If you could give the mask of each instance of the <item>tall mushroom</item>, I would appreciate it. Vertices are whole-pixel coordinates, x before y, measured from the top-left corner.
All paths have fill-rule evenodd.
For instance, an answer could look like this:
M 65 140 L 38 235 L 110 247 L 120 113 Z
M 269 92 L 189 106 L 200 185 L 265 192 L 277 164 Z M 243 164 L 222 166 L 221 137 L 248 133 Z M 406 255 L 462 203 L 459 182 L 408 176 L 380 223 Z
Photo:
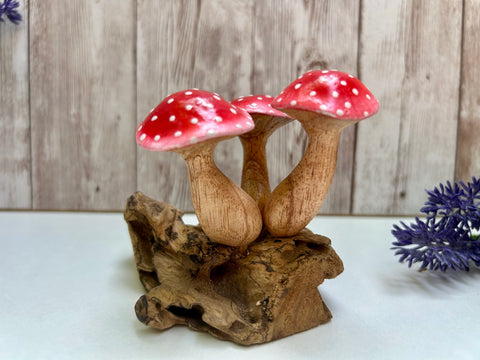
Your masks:
M 237 108 L 216 94 L 196 89 L 190 89 L 169 95 L 152 111 L 137 129 L 136 136 L 137 143 L 148 150 L 177 152 L 184 158 L 188 170 L 192 201 L 199 222 L 204 232 L 212 241 L 231 246 L 245 246 L 256 239 L 262 228 L 261 214 L 254 200 L 219 170 L 213 161 L 213 151 L 218 142 L 244 133 L 254 128 L 254 124 L 249 114 Z
M 299 120 L 308 136 L 308 145 L 303 157 L 296 167 L 274 190 L 265 207 L 263 215 L 265 225 L 271 234 L 278 236 L 290 236 L 296 234 L 310 222 L 319 210 L 326 196 L 333 179 L 336 165 L 338 143 L 341 132 L 344 128 L 373 115 L 378 111 L 379 104 L 372 94 L 362 82 L 353 76 L 336 70 L 309 71 L 286 87 L 284 91 L 274 99 L 272 106 Z
M 232 101 L 232 105 L 247 111 L 251 116 L 255 123 L 255 128 L 251 131 L 240 135 L 239 137 L 243 147 L 244 154 L 241 187 L 256 201 L 261 213 L 271 193 L 266 156 L 266 144 L 269 137 L 276 129 L 293 120 L 291 117 L 276 109 L 272 108 L 271 103 L 273 99 L 270 95 L 250 95 L 252 96 L 241 97 Z

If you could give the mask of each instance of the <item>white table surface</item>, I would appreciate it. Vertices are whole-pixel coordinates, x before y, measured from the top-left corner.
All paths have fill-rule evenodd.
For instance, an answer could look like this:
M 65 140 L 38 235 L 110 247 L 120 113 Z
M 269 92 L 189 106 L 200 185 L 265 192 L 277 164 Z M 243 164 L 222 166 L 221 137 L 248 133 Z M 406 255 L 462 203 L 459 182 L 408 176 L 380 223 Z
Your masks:
M 391 228 L 400 218 L 346 217 L 318 217 L 308 226 L 313 231 L 330 237 L 337 252 L 344 262 L 345 270 L 340 276 L 321 285 L 320 291 L 334 318 L 325 325 L 268 344 L 246 347 L 223 341 L 179 326 L 163 332 L 147 328 L 135 318 L 134 303 L 144 293 L 137 276 L 127 227 L 121 213 L 0 212 L 0 359 L 276 359 L 480 359 L 480 270 L 447 274 L 417 271 L 397 262 L 390 247 L 392 241 Z M 184 219 L 186 223 L 195 223 L 194 217 L 188 214 Z

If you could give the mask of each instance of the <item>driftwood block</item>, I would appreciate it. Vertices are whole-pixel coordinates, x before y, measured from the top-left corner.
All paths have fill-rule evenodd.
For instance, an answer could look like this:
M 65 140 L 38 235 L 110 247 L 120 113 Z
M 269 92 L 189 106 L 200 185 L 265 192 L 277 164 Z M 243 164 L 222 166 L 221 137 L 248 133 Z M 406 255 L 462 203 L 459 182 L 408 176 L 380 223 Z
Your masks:
M 138 191 L 129 198 L 124 216 L 128 226 L 140 279 L 147 292 L 136 302 L 135 309 L 138 318 L 142 323 L 162 331 L 178 324 L 185 325 L 195 330 L 207 332 L 218 338 L 246 345 L 267 342 L 309 329 L 330 320 L 331 314 L 321 298 L 317 288 L 324 280 L 334 278 L 344 270 L 342 262 L 331 246 L 329 239 L 305 229 L 295 236 L 284 238 L 276 238 L 267 233 L 263 234 L 245 250 L 211 242 L 199 226 L 185 225 L 182 220 L 183 212 L 170 205 L 150 199 Z

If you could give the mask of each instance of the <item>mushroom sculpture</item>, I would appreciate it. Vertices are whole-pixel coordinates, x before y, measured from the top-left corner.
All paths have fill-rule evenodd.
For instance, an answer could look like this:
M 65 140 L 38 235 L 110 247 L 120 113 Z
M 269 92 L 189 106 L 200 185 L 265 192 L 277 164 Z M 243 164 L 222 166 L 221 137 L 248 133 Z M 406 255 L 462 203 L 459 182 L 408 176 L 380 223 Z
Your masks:
M 336 165 L 337 152 L 340 135 L 343 129 L 375 114 L 379 106 L 377 101 L 372 94 L 362 82 L 350 74 L 334 70 L 314 70 L 306 73 L 290 84 L 273 101 L 272 106 L 284 112 L 299 121 L 308 135 L 308 145 L 302 159 L 291 173 L 275 188 L 265 206 L 263 217 L 266 227 L 271 234 L 278 236 L 291 236 L 296 234 L 308 224 L 318 212 L 326 196 L 333 179 Z
M 184 158 L 188 170 L 193 207 L 204 232 L 212 241 L 231 246 L 246 246 L 257 238 L 262 228 L 262 218 L 256 202 L 245 192 L 218 169 L 213 160 L 213 151 L 218 142 L 241 134 L 254 129 L 254 124 L 249 114 L 233 105 L 214 93 L 196 89 L 190 89 L 169 95 L 152 111 L 137 129 L 136 140 L 139 145 L 149 150 L 160 151 L 173 151 L 178 153 Z
M 270 135 L 278 128 L 293 120 L 291 117 L 271 106 L 273 97 L 266 95 L 250 95 L 252 96 L 241 97 L 232 101 L 232 105 L 247 111 L 251 116 L 255 123 L 255 128 L 251 131 L 240 135 L 239 137 L 242 144 L 244 153 L 241 187 L 256 201 L 261 213 L 271 193 L 266 156 L 266 144 Z

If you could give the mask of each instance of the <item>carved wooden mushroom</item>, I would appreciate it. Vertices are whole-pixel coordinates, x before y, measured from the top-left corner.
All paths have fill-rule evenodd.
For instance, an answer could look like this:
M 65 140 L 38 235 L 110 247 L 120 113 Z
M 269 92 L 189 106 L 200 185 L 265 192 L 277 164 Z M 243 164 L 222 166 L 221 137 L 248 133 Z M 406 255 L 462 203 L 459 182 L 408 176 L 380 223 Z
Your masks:
M 237 108 L 216 94 L 198 89 L 190 89 L 169 95 L 152 111 L 137 129 L 136 136 L 137 144 L 149 150 L 178 152 L 184 159 L 188 169 L 193 207 L 203 230 L 212 241 L 231 246 L 245 246 L 256 239 L 262 228 L 261 214 L 254 200 L 219 170 L 213 161 L 213 151 L 218 142 L 244 133 L 254 128 L 254 124 L 249 114 Z
M 308 135 L 308 145 L 303 157 L 296 167 L 274 190 L 265 207 L 263 215 L 265 225 L 271 234 L 278 236 L 291 236 L 297 233 L 307 225 L 318 212 L 326 196 L 333 179 L 336 165 L 338 143 L 341 132 L 344 128 L 373 115 L 378 111 L 378 102 L 364 84 L 352 75 L 338 71 L 317 70 L 308 72 L 303 75 L 286 87 L 284 91 L 274 99 L 272 106 L 299 120 Z
M 241 187 L 256 201 L 261 213 L 271 193 L 266 156 L 266 144 L 269 137 L 275 130 L 293 120 L 291 117 L 276 109 L 272 108 L 271 103 L 273 99 L 270 95 L 250 95 L 252 96 L 241 97 L 232 101 L 233 105 L 246 111 L 251 115 L 255 123 L 255 128 L 251 131 L 243 134 L 239 136 L 244 151 L 243 164 Z

